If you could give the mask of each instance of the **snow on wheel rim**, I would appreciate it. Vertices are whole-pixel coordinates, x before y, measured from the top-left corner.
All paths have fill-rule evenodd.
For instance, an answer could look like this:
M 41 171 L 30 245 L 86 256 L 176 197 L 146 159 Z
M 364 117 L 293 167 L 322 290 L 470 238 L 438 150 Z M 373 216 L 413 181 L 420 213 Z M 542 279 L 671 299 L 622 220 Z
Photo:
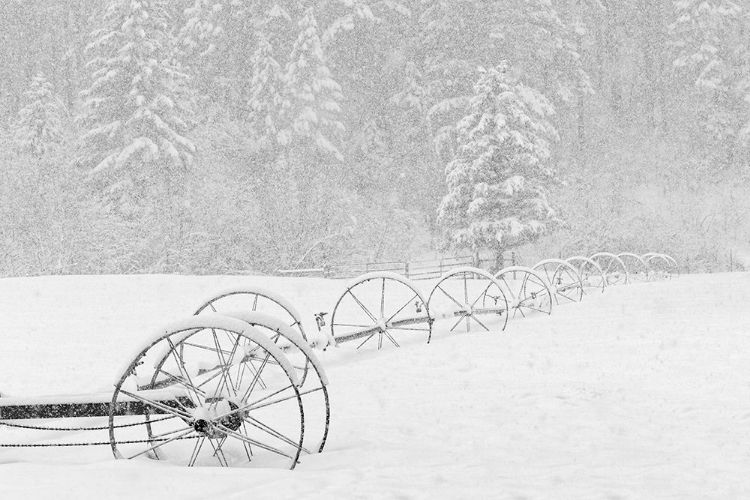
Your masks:
M 511 266 L 498 271 L 494 277 L 502 286 L 508 300 L 509 308 L 514 318 L 519 314 L 523 317 L 533 313 L 551 314 L 552 308 L 552 293 L 544 278 L 531 268 L 520 266 Z
M 627 268 L 622 260 L 615 254 L 607 252 L 601 252 L 591 255 L 590 259 L 596 262 L 603 272 L 607 285 L 615 285 L 628 284 L 629 280 Z
M 433 321 L 453 324 L 449 331 L 453 332 L 463 323 L 465 332 L 470 332 L 472 324 L 476 324 L 485 331 L 491 331 L 491 326 L 502 331 L 507 326 L 508 316 L 508 301 L 501 285 L 490 273 L 478 268 L 465 266 L 456 268 L 443 274 L 430 293 L 428 303 Z M 482 316 L 490 316 L 490 320 L 500 315 L 500 322 L 487 320 Z
M 642 256 L 643 260 L 647 262 L 649 266 L 651 266 L 655 274 L 656 278 L 670 279 L 670 278 L 679 276 L 679 267 L 674 259 L 669 255 L 660 253 L 650 252 Z
M 570 262 L 560 259 L 544 259 L 536 264 L 532 269 L 542 276 L 546 281 L 550 289 L 553 293 L 556 305 L 569 302 L 578 302 L 582 299 L 584 294 L 582 281 L 580 273 Z
M 385 344 L 400 347 L 402 343 L 416 341 L 429 343 L 432 335 L 432 324 L 427 301 L 412 281 L 402 275 L 385 271 L 364 274 L 355 279 L 344 291 L 336 302 L 330 320 L 330 328 L 331 336 L 337 344 L 363 339 L 357 344 L 357 349 L 367 346 L 376 345 L 379 350 Z
M 628 278 L 630 282 L 641 282 L 650 281 L 653 277 L 653 273 L 648 263 L 640 256 L 636 254 L 628 252 L 618 253 L 617 257 L 621 259 L 625 266 L 628 274 Z
M 290 301 L 280 294 L 264 287 L 252 285 L 245 285 L 238 287 L 233 287 L 222 290 L 212 296 L 196 309 L 195 315 L 210 313 L 220 313 L 226 310 L 235 310 L 246 309 L 250 311 L 262 312 L 284 320 L 289 320 L 289 326 L 297 329 L 302 337 L 307 340 L 307 336 L 301 315 Z
M 575 266 L 579 263 L 578 270 L 581 280 L 583 293 L 586 294 L 588 289 L 600 289 L 602 293 L 607 285 L 604 273 L 599 264 L 587 257 L 579 255 L 570 257 L 565 260 Z

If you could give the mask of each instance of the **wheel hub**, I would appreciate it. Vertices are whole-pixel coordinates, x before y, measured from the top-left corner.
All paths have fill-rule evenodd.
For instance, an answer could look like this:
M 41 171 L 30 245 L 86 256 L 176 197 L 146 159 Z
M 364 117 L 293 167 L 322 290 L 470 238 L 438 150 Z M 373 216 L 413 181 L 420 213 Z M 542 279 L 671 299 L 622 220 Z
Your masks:
M 235 431 L 241 427 L 247 412 L 237 412 L 239 406 L 233 402 L 225 399 L 213 400 L 204 405 L 193 410 L 193 419 L 191 424 L 196 433 L 202 436 L 213 438 L 222 438 L 226 436 L 224 429 Z

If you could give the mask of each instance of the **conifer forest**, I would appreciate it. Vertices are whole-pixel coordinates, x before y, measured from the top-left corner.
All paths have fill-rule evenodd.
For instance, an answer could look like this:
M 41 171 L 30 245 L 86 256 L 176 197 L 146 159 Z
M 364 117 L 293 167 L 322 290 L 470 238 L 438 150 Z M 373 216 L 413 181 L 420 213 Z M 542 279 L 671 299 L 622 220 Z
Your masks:
M 601 252 L 667 252 L 693 273 L 750 267 L 750 0 L 1 0 L 0 19 L 0 276 L 71 274 L 270 272 L 345 262 L 412 260 L 439 255 L 482 255 L 491 259 L 514 258 L 532 263 L 542 258 Z

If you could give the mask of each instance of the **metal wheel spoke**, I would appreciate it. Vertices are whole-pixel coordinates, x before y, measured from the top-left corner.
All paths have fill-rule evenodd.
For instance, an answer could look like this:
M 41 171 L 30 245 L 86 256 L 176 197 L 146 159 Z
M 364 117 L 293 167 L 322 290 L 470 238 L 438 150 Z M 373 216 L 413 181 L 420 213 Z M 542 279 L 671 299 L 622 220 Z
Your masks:
M 157 434 L 150 434 L 150 439 L 157 440 L 161 440 L 169 436 L 182 432 L 186 430 L 192 430 L 192 426 L 186 425 L 180 428 L 164 432 Z M 169 417 L 170 419 L 176 417 Z
M 410 299 L 406 301 L 402 307 L 400 308 L 384 322 L 388 323 L 394 319 L 397 315 L 407 307 L 412 304 L 412 300 L 416 299 L 420 299 L 418 295 L 414 294 Z
M 220 424 L 216 427 L 229 436 L 249 444 L 293 460 L 295 459 L 295 457 L 284 452 L 269 445 L 267 445 L 242 434 L 232 430 Z M 295 445 L 295 448 L 301 449 L 299 445 Z
M 364 341 L 358 345 L 356 349 L 358 349 L 360 348 L 374 336 L 378 333 L 378 330 L 375 330 L 373 333 L 366 337 Z
M 518 299 L 512 288 L 508 282 L 503 278 L 501 278 L 502 282 L 505 286 L 511 298 L 512 298 L 514 302 L 518 300 Z
M 571 297 L 564 293 L 560 293 L 562 294 L 555 294 L 557 295 L 569 300 L 569 301 L 573 302 L 577 302 L 578 301 L 574 298 L 576 297 Z
M 471 314 L 470 317 L 477 323 L 481 326 L 487 331 L 490 331 L 490 329 L 479 320 L 475 315 Z
M 239 362 L 237 369 L 237 373 L 236 384 L 234 388 L 235 396 L 240 387 L 242 379 L 244 378 L 245 373 L 247 369 L 244 362 Z M 243 346 L 249 345 L 246 340 Z
M 544 270 L 545 274 L 543 275 L 547 278 L 548 282 L 552 283 L 554 279 L 554 273 L 553 276 L 551 276 L 549 274 L 549 269 L 545 267 Z
M 466 307 L 466 304 L 462 304 L 459 302 L 451 295 L 439 285 L 436 288 L 443 292 L 446 296 L 458 306 L 463 309 Z
M 344 323 L 335 323 L 334 326 L 348 327 L 365 328 L 369 328 L 373 326 L 371 325 L 349 324 Z
M 378 323 L 378 321 L 372 313 L 366 307 L 353 293 L 350 288 L 348 292 L 352 297 L 355 301 L 370 318 L 374 323 Z
M 158 402 L 152 401 L 142 397 L 134 393 L 129 392 L 121 388 L 120 392 L 125 395 L 162 411 L 168 414 L 176 416 L 182 418 L 190 419 L 193 417 L 191 415 L 185 412 L 182 412 L 171 407 Z
M 185 346 L 193 347 L 194 348 L 204 350 L 211 352 L 215 352 L 214 348 L 203 345 L 197 344 L 190 342 L 184 341 L 186 342 L 181 342 L 180 345 Z
M 271 401 L 268 400 L 290 389 L 295 389 L 290 385 L 287 386 L 253 402 L 245 405 L 222 415 L 222 418 L 246 411 L 250 411 L 255 410 L 292 399 L 297 397 L 294 393 L 288 397 Z M 300 395 L 322 389 L 320 387 L 300 394 Z
M 243 401 L 248 399 L 250 395 L 254 389 L 256 385 L 260 384 L 262 389 L 266 387 L 262 380 L 261 374 L 267 363 L 271 355 L 268 352 L 259 369 L 254 373 L 254 377 L 250 385 L 242 398 Z M 252 366 L 250 369 L 252 370 Z
M 493 283 L 490 283 L 477 297 L 471 305 L 472 308 L 478 303 L 480 299 L 488 297 L 494 297 L 486 294 L 493 285 Z M 467 302 L 468 304 L 468 299 Z
M 175 345 L 172 342 L 170 338 L 166 338 L 167 342 L 170 345 L 172 357 L 173 357 L 182 376 L 188 381 L 187 385 L 183 384 L 186 388 L 190 389 L 192 388 L 195 392 L 196 401 L 199 401 L 198 394 L 198 390 L 196 385 L 192 381 L 184 366 L 182 358 L 178 357 Z
M 280 432 L 267 425 L 256 418 L 249 415 L 243 420 L 248 424 L 278 439 L 283 442 L 310 454 L 311 452 L 292 439 L 285 436 Z
M 252 446 L 248 443 L 242 440 L 242 444 L 248 461 L 251 461 L 254 454 L 252 448 Z M 248 434 L 247 430 L 246 423 L 243 419 L 242 424 L 242 428 L 246 436 Z
M 142 389 L 156 389 L 166 387 L 168 387 L 173 384 L 167 384 L 166 381 L 170 381 L 177 385 L 184 387 L 187 389 L 192 389 L 194 392 L 199 393 L 205 396 L 205 394 L 199 387 L 191 386 L 184 380 L 174 376 L 172 373 L 167 372 L 160 368 L 156 372 L 156 374 L 160 374 L 167 377 L 159 382 L 155 382 L 139 388 Z
M 468 317 L 468 314 L 461 314 L 459 317 L 459 319 L 457 321 L 450 330 L 451 332 L 454 331 L 457 326 L 467 317 Z M 469 328 L 468 321 L 467 323 L 467 329 Z
M 235 397 L 237 394 L 231 379 L 230 369 L 233 367 L 232 362 L 239 346 L 241 336 L 237 336 L 232 349 L 230 352 L 228 361 L 224 356 L 221 350 L 218 338 L 214 329 L 212 331 L 212 336 L 217 349 L 217 355 L 219 358 L 220 365 L 219 370 L 219 375 L 222 380 L 218 383 L 214 392 L 214 397 L 217 397 L 221 392 L 222 385 L 226 390 L 228 394 L 233 393 Z
M 223 452 L 222 447 L 223 443 L 226 441 L 226 437 L 219 442 L 215 444 L 213 440 L 209 439 L 209 443 L 212 447 L 214 451 L 213 455 L 217 460 L 222 467 L 228 467 L 228 462 Z
M 382 333 L 397 347 L 401 347 L 400 346 L 389 332 L 387 330 Z
M 222 366 L 216 366 L 202 373 L 203 376 L 210 372 L 215 372 L 203 380 L 197 387 L 199 389 L 201 388 L 210 382 L 221 376 L 224 369 Z M 204 393 L 205 397 L 208 397 L 208 395 Z
M 193 449 L 188 465 L 190 467 L 194 466 L 199 454 L 202 447 L 205 441 L 205 436 L 198 436 L 200 437 L 196 440 L 196 444 Z
M 380 317 L 384 319 L 385 301 L 385 290 L 386 280 L 384 277 L 382 280 L 381 296 L 380 307 Z
M 536 306 L 530 305 L 532 306 L 524 306 L 528 309 L 532 310 L 537 311 L 544 314 L 550 314 L 550 311 L 542 309 Z
M 127 457 L 130 459 L 132 459 L 150 452 L 156 451 L 159 448 L 167 444 L 183 438 L 187 435 L 194 431 L 191 427 L 183 432 L 173 437 L 159 442 L 150 446 L 134 455 Z

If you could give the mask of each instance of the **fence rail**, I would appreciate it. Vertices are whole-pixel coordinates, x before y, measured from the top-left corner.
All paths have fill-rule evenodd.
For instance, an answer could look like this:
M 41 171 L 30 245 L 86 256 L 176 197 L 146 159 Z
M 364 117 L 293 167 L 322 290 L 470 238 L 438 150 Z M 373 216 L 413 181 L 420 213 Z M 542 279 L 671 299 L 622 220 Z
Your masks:
M 277 270 L 278 274 L 284 276 L 319 276 L 333 278 L 352 278 L 369 272 L 382 271 L 393 272 L 414 280 L 421 280 L 437 278 L 447 271 L 459 267 L 473 265 L 473 258 L 469 256 L 460 256 L 440 259 L 405 262 L 375 262 L 344 264 L 337 264 L 316 268 Z

